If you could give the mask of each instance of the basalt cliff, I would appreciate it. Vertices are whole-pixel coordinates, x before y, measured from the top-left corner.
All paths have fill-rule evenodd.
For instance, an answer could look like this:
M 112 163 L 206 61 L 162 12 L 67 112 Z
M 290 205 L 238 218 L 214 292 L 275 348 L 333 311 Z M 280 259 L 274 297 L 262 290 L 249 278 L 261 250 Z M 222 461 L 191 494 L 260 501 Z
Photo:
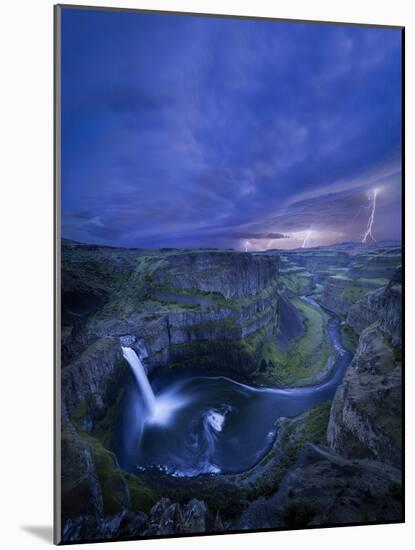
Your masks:
M 401 468 L 402 336 L 402 289 L 399 245 L 363 246 L 353 243 L 318 249 L 249 254 L 228 250 L 124 249 L 62 242 L 62 443 L 62 521 L 65 541 L 91 540 L 248 529 L 292 527 L 357 522 L 400 521 L 402 511 Z M 327 336 L 330 318 L 340 324 L 343 345 L 352 359 L 332 401 L 324 402 L 295 417 L 276 419 L 275 439 L 268 452 L 250 470 L 239 473 L 183 479 L 152 471 L 126 472 L 120 466 L 112 444 L 118 421 L 118 408 L 125 390 L 135 382 L 122 353 L 121 339 L 135 349 L 150 378 L 168 371 L 226 375 L 252 385 L 308 387 L 330 378 L 334 355 Z
M 402 363 L 401 352 L 402 336 L 401 331 L 402 289 L 401 272 L 399 268 L 386 286 L 370 293 L 349 311 L 347 321 L 360 335 L 356 353 L 343 381 L 339 387 L 333 402 L 328 429 L 328 441 L 331 448 L 345 456 L 356 457 L 369 457 L 399 467 L 402 459 L 401 422 L 402 390 Z
M 127 337 L 142 359 L 148 372 L 171 368 L 190 368 L 206 372 L 232 373 L 242 379 L 258 367 L 257 348 L 276 331 L 278 315 L 278 278 L 279 260 L 277 256 L 248 255 L 232 251 L 185 251 L 165 250 L 152 254 L 145 251 L 63 243 L 62 247 L 62 479 L 62 521 L 66 528 L 66 539 L 89 538 L 102 538 L 104 533 L 142 532 L 150 530 L 163 535 L 165 529 L 161 515 L 156 525 L 154 506 L 162 495 L 135 476 L 120 469 L 115 454 L 110 450 L 119 402 L 125 388 L 132 384 L 132 375 L 122 356 L 120 339 Z M 177 505 L 166 512 L 175 514 L 175 532 L 187 532 L 186 510 Z M 203 511 L 201 522 L 221 522 L 202 505 Z M 142 514 L 137 525 L 131 520 L 131 514 Z
M 62 345 L 63 368 L 62 375 L 63 399 L 63 416 L 68 419 L 82 402 L 88 401 L 85 407 L 90 408 L 89 420 L 92 424 L 112 404 L 113 388 L 119 386 L 121 377 L 128 375 L 121 355 L 120 336 L 131 335 L 136 339 L 144 353 L 145 364 L 148 370 L 181 364 L 181 368 L 191 365 L 206 370 L 236 371 L 241 377 L 257 368 L 255 352 L 265 338 L 275 331 L 278 317 L 278 275 L 279 261 L 277 256 L 253 255 L 230 251 L 165 251 L 154 256 L 141 251 L 63 244 L 62 301 L 63 334 Z

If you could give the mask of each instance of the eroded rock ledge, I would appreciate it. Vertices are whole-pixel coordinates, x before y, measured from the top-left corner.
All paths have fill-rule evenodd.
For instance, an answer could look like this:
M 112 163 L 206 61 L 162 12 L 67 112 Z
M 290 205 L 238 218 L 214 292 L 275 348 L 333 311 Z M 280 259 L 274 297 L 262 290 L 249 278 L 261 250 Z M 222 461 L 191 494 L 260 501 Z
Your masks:
M 75 317 L 73 312 L 64 312 L 64 317 L 70 325 L 64 330 L 64 367 L 62 377 L 63 397 L 63 418 L 69 418 L 84 401 L 91 410 L 89 415 L 92 424 L 110 404 L 113 398 L 112 389 L 126 375 L 122 360 L 119 337 L 129 334 L 140 340 L 146 349 L 145 365 L 149 369 L 190 361 L 195 367 L 227 369 L 230 365 L 241 373 L 256 369 L 255 349 L 275 330 L 278 310 L 278 256 L 256 255 L 230 251 L 169 252 L 151 256 L 139 251 L 100 248 L 90 251 L 86 246 L 66 245 L 63 250 L 64 262 L 63 281 L 68 281 L 68 289 L 63 288 L 63 295 L 69 294 L 73 303 L 80 305 Z M 100 302 L 93 311 L 93 315 L 83 313 L 81 305 L 85 303 L 89 313 L 91 300 L 97 305 L 97 288 L 100 288 Z
M 398 271 L 387 286 L 368 295 L 350 310 L 348 320 L 355 330 L 361 333 L 356 353 L 342 383 L 339 387 L 333 401 L 328 429 L 328 441 L 331 448 L 345 456 L 354 457 L 367 457 L 400 467 L 402 455 L 401 430 L 402 382 L 401 377 L 401 297 L 400 272 Z

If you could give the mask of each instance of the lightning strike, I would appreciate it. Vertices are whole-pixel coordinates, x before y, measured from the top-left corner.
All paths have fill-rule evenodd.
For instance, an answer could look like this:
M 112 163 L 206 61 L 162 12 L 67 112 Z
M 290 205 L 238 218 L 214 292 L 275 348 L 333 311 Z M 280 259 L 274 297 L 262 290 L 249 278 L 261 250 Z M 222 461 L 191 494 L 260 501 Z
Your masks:
M 368 200 L 372 200 L 372 206 L 370 215 L 368 221 L 367 227 L 362 239 L 361 243 L 366 243 L 369 238 L 373 241 L 375 241 L 372 231 L 376 210 L 376 201 L 379 190 L 379 189 L 375 188 L 373 191 L 373 198 Z
M 302 248 L 305 248 L 307 245 L 310 239 L 312 232 L 310 228 L 306 233 L 303 241 Z

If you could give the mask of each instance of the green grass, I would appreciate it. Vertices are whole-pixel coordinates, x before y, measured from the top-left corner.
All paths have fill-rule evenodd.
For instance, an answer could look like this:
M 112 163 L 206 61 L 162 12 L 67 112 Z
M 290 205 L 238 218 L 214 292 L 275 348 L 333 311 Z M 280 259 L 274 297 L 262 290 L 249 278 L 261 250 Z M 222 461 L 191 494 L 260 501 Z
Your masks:
M 107 449 L 95 438 L 88 437 L 88 441 L 92 446 L 94 451 L 93 456 L 96 470 L 102 491 L 104 506 L 104 513 L 110 515 L 117 513 L 123 510 L 125 506 L 124 498 L 125 492 L 125 486 L 127 486 L 130 492 L 131 502 L 135 510 L 147 512 L 157 500 L 157 496 L 149 488 L 142 484 L 137 477 L 122 470 L 117 466 L 115 455 Z
M 281 284 L 291 291 L 293 293 L 297 295 L 303 294 L 305 290 L 309 287 L 310 281 L 310 274 L 302 270 L 298 270 L 290 272 L 286 272 L 281 275 L 279 280 Z
M 218 292 L 210 292 L 197 289 L 179 289 L 159 284 L 155 279 L 155 274 L 158 269 L 163 269 L 167 264 L 165 257 L 150 256 L 140 256 L 135 259 L 135 266 L 128 280 L 120 291 L 112 292 L 109 301 L 93 316 L 99 319 L 103 319 L 115 317 L 122 319 L 128 319 L 132 314 L 153 315 L 157 316 L 171 312 L 190 311 L 200 312 L 208 310 L 217 310 L 224 309 L 238 313 L 242 308 L 247 307 L 259 300 L 271 299 L 276 290 L 277 279 L 257 294 L 244 297 L 226 298 Z M 191 304 L 181 303 L 173 300 L 159 300 L 155 297 L 159 291 L 185 296 L 206 297 L 211 299 L 211 304 L 202 306 L 197 303 Z
M 125 509 L 126 505 L 126 500 L 129 494 L 131 507 L 133 510 L 147 512 L 155 503 L 159 499 L 159 495 L 142 482 L 138 477 L 119 468 L 115 455 L 105 447 L 97 438 L 79 430 L 78 435 L 90 446 L 96 474 L 100 485 L 103 499 L 104 515 L 113 515 Z
M 356 350 L 359 338 L 351 326 L 346 324 L 341 324 L 341 337 L 343 345 L 353 356 Z
M 357 279 L 357 283 L 367 284 L 375 286 L 385 286 L 388 284 L 389 280 L 385 278 L 361 278 Z
M 198 325 L 190 329 L 200 331 L 198 340 L 194 340 L 188 343 L 172 345 L 170 349 L 170 355 L 171 361 L 168 368 L 177 369 L 189 367 L 204 370 L 211 370 L 225 372 L 229 374 L 237 372 L 245 374 L 259 369 L 262 361 L 262 349 L 265 342 L 275 338 L 272 331 L 273 327 L 267 324 L 258 330 L 243 338 L 238 337 L 235 328 L 240 332 L 240 328 L 236 326 L 231 318 L 220 321 Z M 224 328 L 216 339 L 207 340 L 205 332 L 211 324 L 211 329 L 217 331 L 219 326 Z M 262 312 L 258 315 L 267 314 Z
M 290 422 L 281 439 L 278 466 L 279 475 L 282 476 L 295 462 L 299 454 L 307 443 L 311 443 L 319 445 L 326 445 L 326 439 L 327 428 L 329 420 L 331 407 L 331 401 L 327 401 L 309 410 L 302 415 L 294 419 Z
M 79 404 L 77 408 L 74 413 L 73 413 L 71 418 L 73 422 L 77 427 L 81 427 L 82 422 L 84 419 L 87 412 L 87 405 L 86 400 L 82 400 Z
M 89 437 L 88 440 L 93 448 L 93 457 L 98 478 L 102 492 L 104 507 L 104 513 L 110 515 L 120 512 L 124 507 L 123 499 L 125 487 L 125 481 L 122 471 L 116 467 L 116 462 L 115 455 L 103 447 L 96 439 Z
M 109 448 L 113 442 L 114 430 L 117 425 L 117 420 L 119 413 L 120 402 L 122 397 L 123 392 L 121 391 L 111 406 L 109 407 L 105 416 L 96 426 L 93 431 L 93 436 L 96 438 L 102 443 L 104 447 Z
M 310 410 L 308 415 L 306 415 L 303 425 L 303 436 L 305 440 L 318 444 L 324 443 L 326 439 L 326 435 L 327 427 L 330 415 L 331 401 L 327 401 Z
M 293 444 L 294 440 L 297 448 L 295 452 L 307 442 L 318 444 L 324 444 L 326 437 L 326 433 L 330 415 L 331 401 L 327 401 L 310 409 L 295 421 L 291 425 L 284 433 L 281 443 L 281 447 L 286 448 L 289 444 Z
M 373 287 L 379 287 L 384 286 L 388 283 L 388 279 L 378 278 L 359 278 L 354 281 L 350 279 L 346 279 L 350 281 L 350 285 L 344 286 L 341 291 L 341 295 L 345 301 L 352 305 L 356 303 L 362 299 L 367 293 L 369 291 L 368 286 Z M 330 278 L 347 280 L 342 276 L 334 276 Z
M 110 515 L 122 511 L 128 498 L 125 480 L 122 472 L 117 466 L 115 456 L 102 446 L 100 442 L 86 433 L 79 430 L 77 434 L 63 428 L 62 437 L 63 460 L 66 465 L 62 481 L 71 495 L 76 495 L 77 501 L 64 503 L 71 509 L 70 515 L 82 510 L 87 503 L 83 503 L 81 499 L 86 496 L 90 497 L 89 488 L 85 493 L 85 489 L 81 489 L 87 475 L 90 475 L 91 466 L 89 462 L 90 455 L 93 463 L 93 471 L 98 479 L 102 494 L 104 513 Z
M 155 271 L 167 265 L 166 261 L 163 257 L 151 256 L 142 256 L 137 258 L 136 263 L 136 268 L 123 288 L 113 296 L 111 302 L 103 308 L 102 314 L 104 317 L 108 315 L 111 316 L 115 314 L 121 318 L 125 318 L 138 311 L 143 308 L 143 303 L 147 300 L 151 300 L 151 288 Z M 157 307 L 162 307 L 162 304 L 156 303 Z
M 363 298 L 363 296 L 367 293 L 367 289 L 362 288 L 357 286 L 352 285 L 344 288 L 341 292 L 342 296 L 348 303 L 353 304 L 357 303 L 357 302 Z
M 307 411 L 301 415 L 291 419 L 285 419 L 280 429 L 280 433 L 273 448 L 264 457 L 257 466 L 243 473 L 231 477 L 244 492 L 247 500 L 254 500 L 259 497 L 265 497 L 269 496 L 277 491 L 282 480 L 289 469 L 293 466 L 299 455 L 307 443 L 322 445 L 326 444 L 326 434 L 330 413 L 331 401 L 327 401 Z
M 140 511 L 148 513 L 153 505 L 156 503 L 159 497 L 153 490 L 148 487 L 136 476 L 130 473 L 124 472 L 124 476 L 126 480 L 129 489 L 131 509 L 134 511 Z
M 292 303 L 302 314 L 305 324 L 305 334 L 290 344 L 286 351 L 282 351 L 277 348 L 275 337 L 268 339 L 263 346 L 261 352 L 261 359 L 265 361 L 267 365 L 265 372 L 256 374 L 259 382 L 286 386 L 293 385 L 304 379 L 317 375 L 325 366 L 329 357 L 330 351 L 326 333 L 326 315 L 314 306 L 303 301 L 298 298 L 293 298 Z

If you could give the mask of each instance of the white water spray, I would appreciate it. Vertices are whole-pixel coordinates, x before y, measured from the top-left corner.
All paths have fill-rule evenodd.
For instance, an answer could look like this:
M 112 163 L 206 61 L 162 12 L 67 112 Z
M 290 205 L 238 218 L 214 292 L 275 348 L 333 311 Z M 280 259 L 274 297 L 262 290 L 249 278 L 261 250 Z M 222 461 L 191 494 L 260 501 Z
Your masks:
M 221 432 L 225 421 L 225 415 L 213 410 L 214 411 L 209 411 L 208 415 L 206 416 L 206 420 L 209 425 L 217 432 Z
M 302 248 L 305 248 L 307 245 L 310 239 L 312 232 L 312 230 L 310 229 L 306 232 L 302 246 Z
M 369 218 L 366 230 L 364 234 L 361 242 L 366 243 L 369 237 L 370 239 L 371 237 L 372 241 L 375 241 L 372 231 L 375 216 L 376 210 L 376 203 L 377 195 L 379 191 L 376 187 L 373 191 L 372 206 L 371 212 Z
M 144 346 L 138 342 L 135 343 L 136 349 L 138 349 L 138 353 L 127 344 L 130 343 L 129 337 L 124 337 L 124 346 L 121 345 L 123 356 L 129 364 L 132 370 L 137 383 L 138 387 L 141 392 L 147 413 L 142 419 L 146 424 L 151 424 L 168 425 L 172 419 L 176 411 L 183 407 L 187 402 L 187 398 L 177 394 L 177 391 L 169 389 L 155 395 L 148 379 L 143 365 L 141 359 L 147 357 L 147 353 Z
M 156 410 L 156 398 L 149 382 L 143 365 L 140 359 L 132 348 L 122 346 L 122 354 L 129 364 L 139 387 L 142 393 L 145 404 L 149 412 L 150 416 L 155 416 Z

